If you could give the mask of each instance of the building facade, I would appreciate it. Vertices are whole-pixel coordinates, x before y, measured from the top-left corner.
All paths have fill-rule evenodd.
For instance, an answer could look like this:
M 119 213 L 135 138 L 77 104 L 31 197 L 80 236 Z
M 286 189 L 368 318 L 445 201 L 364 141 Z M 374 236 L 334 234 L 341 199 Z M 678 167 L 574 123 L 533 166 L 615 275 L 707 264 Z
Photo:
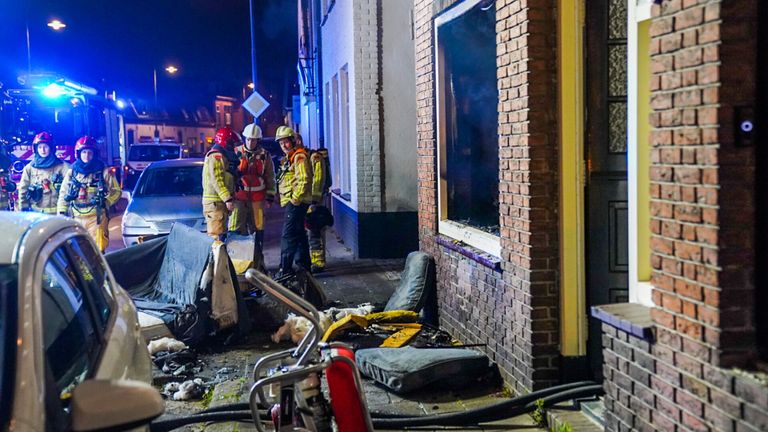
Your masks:
M 497 364 L 509 385 L 521 393 L 563 382 L 589 378 L 605 383 L 605 430 L 765 430 L 768 426 L 768 387 L 759 372 L 764 368 L 767 320 L 759 316 L 766 299 L 756 265 L 765 255 L 756 222 L 765 212 L 765 199 L 756 187 L 764 171 L 765 158 L 756 133 L 765 123 L 757 113 L 767 87 L 756 78 L 765 74 L 765 5 L 755 0 L 609 0 L 597 2 L 582 0 L 414 0 L 414 12 L 420 248 L 436 256 L 441 324 L 466 343 L 479 343 Z
M 211 144 L 216 130 L 214 120 L 209 111 L 201 107 L 193 111 L 182 109 L 174 111 L 150 112 L 140 111 L 132 103 L 125 112 L 125 132 L 127 149 L 134 143 L 145 142 L 175 142 L 184 145 L 188 156 L 197 157 L 203 156 Z
M 400 257 L 417 248 L 416 105 L 412 90 L 415 86 L 414 47 L 411 29 L 413 3 L 409 0 L 303 0 L 298 2 L 300 35 L 299 65 L 301 89 L 300 121 L 298 127 L 310 148 L 326 147 L 329 151 L 333 183 L 331 205 L 335 220 L 334 229 L 358 257 Z

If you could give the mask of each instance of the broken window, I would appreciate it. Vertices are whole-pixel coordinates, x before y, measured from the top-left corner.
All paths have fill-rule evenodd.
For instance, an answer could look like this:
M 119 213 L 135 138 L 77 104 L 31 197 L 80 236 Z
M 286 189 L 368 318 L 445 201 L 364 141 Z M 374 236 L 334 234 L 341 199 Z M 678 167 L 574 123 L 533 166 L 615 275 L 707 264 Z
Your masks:
M 499 235 L 499 198 L 498 180 L 499 176 L 498 141 L 498 104 L 496 55 L 495 8 L 493 2 L 468 0 L 451 9 L 436 19 L 436 58 L 440 185 L 440 219 L 471 228 L 469 232 L 479 231 L 495 237 Z M 463 233 L 460 238 L 470 244 L 465 238 L 468 234 Z

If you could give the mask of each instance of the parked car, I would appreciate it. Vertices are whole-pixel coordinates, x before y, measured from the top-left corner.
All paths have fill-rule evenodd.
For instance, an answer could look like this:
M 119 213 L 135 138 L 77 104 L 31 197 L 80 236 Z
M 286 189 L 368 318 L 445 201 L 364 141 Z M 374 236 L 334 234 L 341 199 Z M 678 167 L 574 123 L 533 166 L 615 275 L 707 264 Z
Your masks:
M 124 168 L 124 173 L 123 189 L 132 190 L 142 172 L 150 163 L 163 160 L 176 159 L 184 158 L 186 154 L 183 144 L 172 142 L 140 142 L 130 145 Z
M 163 400 L 151 384 L 151 365 L 145 342 L 140 333 L 136 310 L 129 296 L 115 281 L 107 265 L 85 229 L 71 219 L 34 213 L 0 212 L 0 314 L 0 429 L 33 431 L 100 430 L 145 424 L 163 412 Z
M 155 237 L 166 235 L 170 232 L 173 223 L 181 223 L 205 233 L 206 225 L 202 208 L 202 177 L 203 159 L 182 159 L 156 162 L 150 164 L 142 174 L 137 183 L 122 219 L 122 234 L 125 245 L 130 246 Z

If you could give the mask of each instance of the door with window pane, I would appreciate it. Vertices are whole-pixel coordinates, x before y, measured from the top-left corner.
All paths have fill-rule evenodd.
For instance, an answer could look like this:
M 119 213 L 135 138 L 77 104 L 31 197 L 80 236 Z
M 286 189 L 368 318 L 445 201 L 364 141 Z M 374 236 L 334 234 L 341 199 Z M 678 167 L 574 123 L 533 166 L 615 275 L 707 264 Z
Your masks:
M 628 215 L 627 162 L 627 0 L 607 0 L 603 1 L 586 1 L 586 66 L 587 70 L 586 89 L 587 106 L 586 119 L 587 207 L 586 211 L 587 229 L 587 292 L 588 306 L 624 302 L 628 301 Z M 596 379 L 602 379 L 602 352 L 601 323 L 590 317 L 589 332 L 589 356 L 593 374 Z

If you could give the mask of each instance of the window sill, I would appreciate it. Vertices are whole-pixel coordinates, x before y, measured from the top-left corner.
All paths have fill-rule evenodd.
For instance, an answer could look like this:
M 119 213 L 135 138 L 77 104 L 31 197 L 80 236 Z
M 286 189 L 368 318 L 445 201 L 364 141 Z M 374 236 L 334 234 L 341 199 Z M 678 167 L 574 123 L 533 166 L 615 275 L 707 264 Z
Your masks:
M 654 339 L 654 325 L 651 316 L 651 308 L 639 304 L 631 303 L 620 303 L 596 306 L 591 307 L 591 316 L 605 323 L 651 343 Z
M 501 255 L 500 237 L 494 235 L 469 226 L 467 226 L 447 219 L 439 221 L 438 228 L 440 234 L 468 245 L 490 255 L 497 260 Z
M 455 251 L 468 258 L 478 263 L 495 271 L 501 272 L 501 260 L 498 258 L 484 252 L 476 250 L 470 246 L 466 245 L 459 241 L 439 235 L 436 238 L 436 242 L 440 245 L 449 249 Z
M 344 200 L 348 202 L 351 202 L 351 194 L 349 193 L 342 193 L 340 189 L 332 189 L 331 192 L 335 195 Z

